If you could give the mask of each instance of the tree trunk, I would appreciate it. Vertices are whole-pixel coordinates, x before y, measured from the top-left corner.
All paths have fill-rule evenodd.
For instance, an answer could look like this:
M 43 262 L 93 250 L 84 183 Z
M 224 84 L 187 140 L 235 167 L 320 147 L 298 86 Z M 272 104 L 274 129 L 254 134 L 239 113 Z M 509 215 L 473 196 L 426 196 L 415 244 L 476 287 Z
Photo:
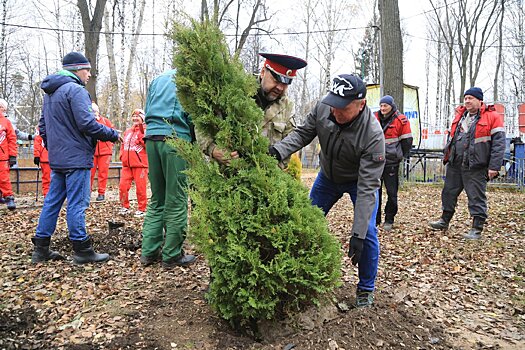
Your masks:
M 88 4 L 86 0 L 78 0 L 77 3 L 81 16 L 82 20 L 85 37 L 85 54 L 91 65 L 91 77 L 86 87 L 86 88 L 90 94 L 93 101 L 97 101 L 96 90 L 97 77 L 98 73 L 97 56 L 99 46 L 100 34 L 105 5 L 107 0 L 96 0 L 96 4 L 92 19 L 91 17 Z
M 398 0 L 379 0 L 379 11 L 381 19 L 381 38 L 382 48 L 381 52 L 384 72 L 383 91 L 383 95 L 391 95 L 394 99 L 400 111 L 403 112 L 403 102 L 404 97 L 403 86 L 403 45 L 400 26 L 400 22 Z
M 138 41 L 139 35 L 141 31 L 143 21 L 145 5 L 146 0 L 142 0 L 140 4 L 139 15 L 137 20 L 136 27 L 134 32 L 135 34 L 132 38 L 130 49 L 130 56 L 125 79 L 124 86 L 124 105 L 123 103 L 124 110 L 123 117 L 125 113 L 127 115 L 130 109 L 130 86 L 132 78 L 134 64 L 136 55 L 135 54 L 136 49 Z
M 110 79 L 109 83 L 110 95 L 108 99 L 108 105 L 106 109 L 112 117 L 117 118 L 121 115 L 122 109 L 122 104 L 119 91 L 119 81 L 116 67 L 116 63 L 114 49 L 114 36 L 109 33 L 114 32 L 115 26 L 115 10 L 113 7 L 113 22 L 110 26 L 109 19 L 109 13 L 106 12 L 104 20 L 106 30 L 108 34 L 106 34 L 106 43 L 108 58 Z M 121 130 L 122 126 L 119 119 L 116 125 Z
M 499 92 L 498 87 L 498 79 L 499 71 L 501 66 L 503 51 L 503 26 L 504 16 L 505 4 L 505 0 L 501 0 L 501 11 L 499 25 L 499 39 L 498 41 L 499 45 L 498 52 L 497 61 L 494 78 L 494 93 L 493 97 L 495 103 L 499 99 L 498 92 Z

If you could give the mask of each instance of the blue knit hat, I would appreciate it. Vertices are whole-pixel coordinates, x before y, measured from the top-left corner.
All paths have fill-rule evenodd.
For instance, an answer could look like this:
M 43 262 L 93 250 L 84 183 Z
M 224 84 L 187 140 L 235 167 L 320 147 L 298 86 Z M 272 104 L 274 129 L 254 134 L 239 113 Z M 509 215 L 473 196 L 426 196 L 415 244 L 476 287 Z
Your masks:
M 91 67 L 90 63 L 88 60 L 82 53 L 78 52 L 71 52 L 64 56 L 62 63 L 63 63 L 63 69 L 70 71 L 77 71 L 83 69 L 90 69 Z
M 384 104 L 383 103 L 390 105 L 394 110 L 398 108 L 397 107 L 392 96 L 388 95 L 384 95 L 380 100 L 380 104 Z
M 478 99 L 479 100 L 483 101 L 483 91 L 478 87 L 472 87 L 470 88 L 464 92 L 464 96 L 469 95 L 470 95 Z

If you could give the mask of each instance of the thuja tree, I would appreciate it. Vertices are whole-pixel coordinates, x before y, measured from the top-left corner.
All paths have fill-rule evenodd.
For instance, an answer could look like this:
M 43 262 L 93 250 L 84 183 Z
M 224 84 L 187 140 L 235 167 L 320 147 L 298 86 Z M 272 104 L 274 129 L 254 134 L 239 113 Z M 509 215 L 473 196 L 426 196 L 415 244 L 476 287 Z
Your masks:
M 267 155 L 268 141 L 258 132 L 264 115 L 252 98 L 256 94 L 257 83 L 254 77 L 244 72 L 242 65 L 237 59 L 230 57 L 223 35 L 218 28 L 208 22 L 200 23 L 195 22 L 189 27 L 175 25 L 174 37 L 177 47 L 175 57 L 177 94 L 185 110 L 190 114 L 197 129 L 202 135 L 213 138 L 219 148 L 239 151 L 240 158 L 232 160 L 228 167 L 206 160 L 197 146 L 181 141 L 176 143 L 177 150 L 189 163 L 188 175 L 191 185 L 190 195 L 194 204 L 190 222 L 190 234 L 209 264 L 211 272 L 208 300 L 221 316 L 238 326 L 251 325 L 262 319 L 270 319 L 288 312 L 298 310 L 310 303 L 319 303 L 340 281 L 341 250 L 338 241 L 329 233 L 326 221 L 320 209 L 311 205 L 306 188 L 298 181 L 278 168 L 276 160 Z

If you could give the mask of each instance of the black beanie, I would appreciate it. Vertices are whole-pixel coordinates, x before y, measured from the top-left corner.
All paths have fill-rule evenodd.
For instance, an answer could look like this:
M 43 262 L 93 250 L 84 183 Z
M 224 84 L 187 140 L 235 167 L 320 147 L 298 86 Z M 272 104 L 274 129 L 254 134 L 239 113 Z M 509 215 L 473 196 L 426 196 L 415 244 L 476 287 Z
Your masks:
M 470 88 L 464 92 L 464 96 L 469 95 L 470 95 L 478 99 L 479 100 L 483 101 L 483 91 L 478 87 L 472 87 Z
M 82 53 L 78 52 L 71 52 L 64 56 L 63 61 L 63 69 L 70 71 L 77 71 L 83 69 L 90 69 L 91 67 L 90 63 L 88 60 Z

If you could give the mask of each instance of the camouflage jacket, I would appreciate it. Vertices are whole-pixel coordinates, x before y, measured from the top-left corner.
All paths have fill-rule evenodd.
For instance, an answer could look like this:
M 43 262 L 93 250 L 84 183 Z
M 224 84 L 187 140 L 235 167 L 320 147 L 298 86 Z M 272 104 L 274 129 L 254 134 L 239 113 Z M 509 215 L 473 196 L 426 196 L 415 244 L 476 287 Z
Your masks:
M 272 145 L 280 141 L 295 129 L 296 125 L 294 118 L 294 103 L 285 95 L 277 100 L 270 102 L 268 102 L 261 97 L 260 88 L 258 94 L 255 98 L 256 104 L 264 110 L 264 118 L 261 132 L 263 136 L 267 137 Z M 216 145 L 212 139 L 197 132 L 197 141 L 205 154 L 210 157 Z M 281 168 L 286 168 L 290 158 L 288 157 L 282 161 Z

